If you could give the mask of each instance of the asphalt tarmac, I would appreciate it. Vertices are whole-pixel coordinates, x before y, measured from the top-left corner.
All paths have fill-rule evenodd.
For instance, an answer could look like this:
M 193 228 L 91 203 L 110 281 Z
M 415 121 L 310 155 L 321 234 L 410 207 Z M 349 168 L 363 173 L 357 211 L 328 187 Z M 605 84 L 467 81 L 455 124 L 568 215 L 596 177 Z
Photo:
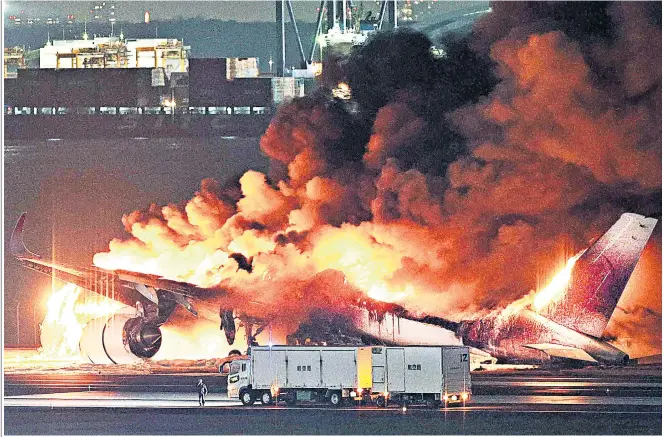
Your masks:
M 661 367 L 648 369 L 601 369 L 570 371 L 537 371 L 473 373 L 473 401 L 464 406 L 433 410 L 412 406 L 405 411 L 398 405 L 386 408 L 347 406 L 335 409 L 324 405 L 302 403 L 294 407 L 257 405 L 247 408 L 225 395 L 225 377 L 211 374 L 161 375 L 120 375 L 100 373 L 75 374 L 57 373 L 22 374 L 5 374 L 4 433 L 10 435 L 40 435 L 147 434 L 164 435 L 261 434 L 479 434 L 506 435 L 555 434 L 600 435 L 615 434 L 638 435 L 662 435 Z M 210 390 L 206 407 L 199 407 L 194 386 L 199 376 L 204 378 Z

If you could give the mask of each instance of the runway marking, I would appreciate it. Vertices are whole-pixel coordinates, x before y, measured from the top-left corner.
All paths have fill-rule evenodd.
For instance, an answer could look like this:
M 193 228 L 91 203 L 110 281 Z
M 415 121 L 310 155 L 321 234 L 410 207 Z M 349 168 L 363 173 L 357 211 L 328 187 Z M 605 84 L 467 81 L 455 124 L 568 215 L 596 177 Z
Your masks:
M 581 404 L 610 405 L 614 404 L 625 405 L 662 405 L 662 396 L 613 396 L 557 395 L 476 395 L 471 397 L 471 404 L 475 405 L 482 404 Z M 192 393 L 168 392 L 126 392 L 104 391 L 76 391 L 72 392 L 5 396 L 5 400 L 23 401 L 36 400 L 48 400 L 68 402 L 85 402 L 89 401 L 122 402 L 128 401 L 149 402 L 197 402 L 197 398 L 192 397 Z M 212 393 L 206 398 L 211 402 L 231 402 L 239 404 L 239 400 L 229 398 L 225 393 Z
M 472 385 L 476 387 L 481 386 L 530 387 L 603 387 L 650 387 L 661 388 L 663 383 L 647 382 L 594 382 L 572 381 L 473 381 Z
M 498 407 L 464 407 L 445 410 L 443 409 L 433 410 L 422 408 L 409 408 L 405 413 L 399 408 L 344 408 L 322 407 L 280 407 L 254 408 L 237 405 L 233 406 L 209 406 L 203 407 L 190 405 L 186 406 L 168 405 L 122 405 L 113 408 L 148 409 L 177 409 L 206 410 L 215 409 L 259 412 L 278 411 L 312 411 L 341 412 L 376 413 L 392 413 L 400 415 L 431 413 L 437 412 L 443 416 L 447 415 L 480 412 L 513 413 L 524 413 L 531 414 L 540 413 L 553 414 L 557 413 L 576 414 L 601 414 L 624 415 L 654 415 L 661 416 L 662 411 L 616 411 L 594 410 L 544 410 L 522 409 L 506 409 Z M 40 405 L 20 405 L 4 404 L 10 408 L 50 409 L 77 408 L 108 408 L 108 405 L 87 405 L 75 407 L 51 404 Z
M 123 397 L 116 393 L 107 393 L 103 396 L 93 392 L 70 393 L 43 395 L 15 396 L 5 397 L 4 402 L 6 406 L 24 407 L 56 407 L 71 408 L 92 407 L 169 408 L 197 408 L 197 400 L 191 399 L 189 394 L 176 394 L 167 398 L 159 398 L 155 399 L 154 395 Z M 597 405 L 621 405 L 658 407 L 662 405 L 662 397 L 621 397 L 551 396 L 480 396 L 469 405 L 465 406 L 449 407 L 440 411 L 454 412 L 505 408 L 499 406 L 536 405 L 584 406 Z M 282 409 L 321 410 L 331 410 L 330 406 L 304 406 L 288 407 L 272 406 L 241 407 L 246 410 L 278 410 Z M 242 406 L 238 400 L 231 399 L 207 398 L 208 407 L 229 408 L 236 408 Z M 367 411 L 382 411 L 376 407 L 372 406 L 358 407 L 346 407 L 338 410 Z M 385 409 L 391 411 L 400 409 L 395 407 Z M 416 406 L 415 411 L 424 409 Z

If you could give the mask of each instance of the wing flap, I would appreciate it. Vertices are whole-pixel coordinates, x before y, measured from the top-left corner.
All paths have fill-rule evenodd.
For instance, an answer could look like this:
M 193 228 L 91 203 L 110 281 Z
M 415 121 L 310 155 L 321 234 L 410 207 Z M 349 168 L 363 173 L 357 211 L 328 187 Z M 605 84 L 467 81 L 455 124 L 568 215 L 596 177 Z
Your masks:
M 551 343 L 541 343 L 537 344 L 529 344 L 523 346 L 533 349 L 541 351 L 552 357 L 571 359 L 588 362 L 597 363 L 597 361 L 583 349 Z

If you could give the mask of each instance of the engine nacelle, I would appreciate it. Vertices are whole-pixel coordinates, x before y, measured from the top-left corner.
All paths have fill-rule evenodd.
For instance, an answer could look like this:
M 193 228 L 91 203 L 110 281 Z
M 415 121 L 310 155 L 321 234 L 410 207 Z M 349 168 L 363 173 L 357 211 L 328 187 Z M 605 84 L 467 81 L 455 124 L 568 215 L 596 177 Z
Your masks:
M 90 321 L 83 330 L 79 346 L 81 355 L 95 364 L 130 364 L 155 355 L 161 346 L 162 336 L 158 326 L 145 324 L 144 318 L 123 314 L 116 314 L 108 318 L 99 318 Z

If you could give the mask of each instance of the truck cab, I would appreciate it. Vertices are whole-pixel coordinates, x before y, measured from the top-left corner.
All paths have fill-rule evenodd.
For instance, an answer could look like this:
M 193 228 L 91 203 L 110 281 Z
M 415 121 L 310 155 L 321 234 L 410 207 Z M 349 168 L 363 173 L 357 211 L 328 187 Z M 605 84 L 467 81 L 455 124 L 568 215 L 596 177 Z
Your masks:
M 219 373 L 223 376 L 228 376 L 230 373 L 231 362 L 242 359 L 247 360 L 249 359 L 247 355 L 233 354 L 223 359 L 219 363 Z
M 240 392 L 242 389 L 250 386 L 250 371 L 251 361 L 247 358 L 241 358 L 239 359 L 234 359 L 229 363 L 228 378 L 228 396 L 231 398 L 240 398 Z

